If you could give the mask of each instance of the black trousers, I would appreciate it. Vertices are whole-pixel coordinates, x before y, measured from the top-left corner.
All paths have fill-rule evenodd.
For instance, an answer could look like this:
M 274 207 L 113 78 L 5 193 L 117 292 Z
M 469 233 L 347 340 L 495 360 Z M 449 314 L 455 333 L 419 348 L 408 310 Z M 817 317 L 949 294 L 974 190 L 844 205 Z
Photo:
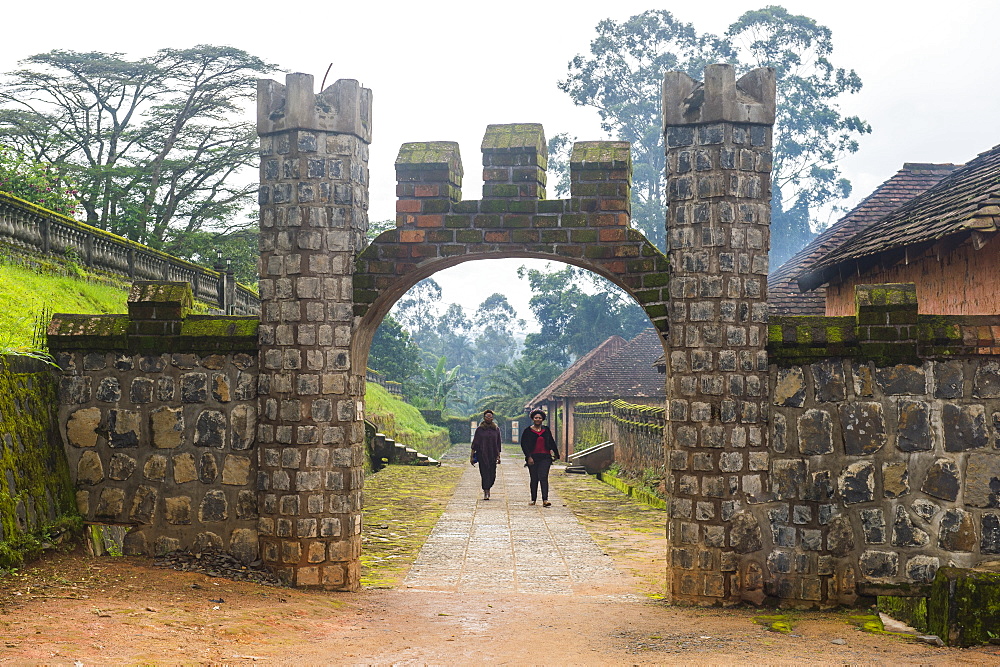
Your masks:
M 478 463 L 482 484 L 482 489 L 485 491 L 490 490 L 494 484 L 496 479 L 496 472 L 497 468 L 495 462 L 489 462 L 480 460 Z
M 548 479 L 549 470 L 552 464 L 552 459 L 548 456 L 541 456 L 537 457 L 533 457 L 533 463 L 528 465 L 530 480 L 531 501 L 537 501 L 537 495 L 539 484 L 541 487 L 542 501 L 547 501 L 549 488 Z

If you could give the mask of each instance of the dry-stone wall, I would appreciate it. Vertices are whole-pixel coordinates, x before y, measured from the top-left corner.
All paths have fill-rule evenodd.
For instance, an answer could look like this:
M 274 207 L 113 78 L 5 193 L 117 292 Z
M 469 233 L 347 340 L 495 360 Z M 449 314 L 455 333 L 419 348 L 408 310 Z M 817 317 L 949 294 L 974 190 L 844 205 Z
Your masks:
M 124 544 L 127 554 L 149 554 L 208 547 L 225 550 L 250 563 L 258 554 L 255 432 L 257 397 L 257 317 L 189 316 L 192 298 L 188 283 L 135 283 L 129 299 L 129 315 L 54 315 L 49 330 L 49 344 L 62 371 L 58 392 L 60 429 L 76 492 L 77 508 L 87 522 L 131 525 Z

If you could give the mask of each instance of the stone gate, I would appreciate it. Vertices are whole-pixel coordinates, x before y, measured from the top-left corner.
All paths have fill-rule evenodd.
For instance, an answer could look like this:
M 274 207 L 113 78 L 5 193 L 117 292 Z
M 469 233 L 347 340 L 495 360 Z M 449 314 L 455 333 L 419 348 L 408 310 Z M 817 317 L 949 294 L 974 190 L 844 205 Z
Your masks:
M 258 130 L 261 136 L 261 283 L 259 462 L 260 541 L 263 560 L 296 585 L 351 589 L 358 587 L 362 469 L 364 370 L 373 333 L 394 302 L 418 281 L 442 269 L 475 259 L 522 257 L 554 259 L 590 270 L 617 284 L 640 304 L 672 351 L 667 388 L 671 409 L 670 462 L 684 495 L 670 527 L 677 567 L 675 596 L 698 601 L 740 600 L 740 581 L 730 574 L 740 557 L 726 545 L 753 539 L 752 516 L 741 514 L 739 498 L 767 483 L 759 468 L 766 459 L 767 374 L 765 305 L 770 191 L 770 130 L 774 113 L 773 71 L 759 69 L 736 82 L 731 66 L 710 66 L 703 85 L 682 76 L 669 76 L 665 87 L 671 207 L 669 260 L 630 225 L 631 166 L 629 145 L 621 142 L 580 142 L 572 147 L 570 199 L 545 200 L 547 154 L 540 124 L 490 125 L 483 140 L 483 199 L 462 200 L 463 167 L 457 145 L 451 142 L 404 143 L 397 158 L 397 226 L 365 246 L 371 93 L 353 81 L 342 80 L 316 95 L 310 75 L 290 74 L 284 86 L 265 80 L 259 88 Z

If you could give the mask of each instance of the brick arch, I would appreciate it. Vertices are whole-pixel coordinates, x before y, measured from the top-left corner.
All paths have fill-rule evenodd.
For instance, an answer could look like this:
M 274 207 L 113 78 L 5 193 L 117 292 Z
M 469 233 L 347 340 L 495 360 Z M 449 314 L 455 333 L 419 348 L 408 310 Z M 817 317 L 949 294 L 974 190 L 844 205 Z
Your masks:
M 457 144 L 450 142 L 404 143 L 397 158 L 397 228 L 383 233 L 358 256 L 354 269 L 354 313 L 357 323 L 352 343 L 352 364 L 363 369 L 374 332 L 393 304 L 413 285 L 441 270 L 472 260 L 522 257 L 558 261 L 592 271 L 618 285 L 637 302 L 664 338 L 668 329 L 668 259 L 638 231 L 630 227 L 629 205 L 631 166 L 628 142 L 581 142 L 574 145 L 571 161 L 571 198 L 558 200 L 544 200 L 546 156 L 543 129 L 537 124 L 489 125 L 483 143 L 484 185 L 482 200 L 461 200 L 462 166 Z

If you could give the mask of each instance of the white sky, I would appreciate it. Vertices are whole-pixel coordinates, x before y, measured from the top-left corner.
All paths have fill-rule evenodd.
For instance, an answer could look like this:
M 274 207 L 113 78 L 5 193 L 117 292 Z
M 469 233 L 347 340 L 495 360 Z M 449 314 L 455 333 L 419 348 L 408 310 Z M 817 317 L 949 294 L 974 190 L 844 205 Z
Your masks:
M 93 4 L 55 0 L 41 4 L 7 2 L 4 8 L 5 39 L 0 41 L 0 71 L 11 71 L 22 57 L 55 49 L 118 52 L 137 57 L 164 47 L 186 47 L 201 43 L 234 45 L 277 64 L 285 70 L 313 73 L 318 84 L 331 61 L 330 79 L 355 78 L 374 91 L 374 139 L 371 149 L 371 219 L 394 218 L 394 159 L 401 142 L 451 139 L 460 143 L 465 163 L 464 197 L 479 198 L 481 189 L 479 144 L 489 123 L 541 122 L 548 137 L 565 130 L 584 139 L 604 139 L 595 111 L 576 107 L 556 86 L 572 56 L 587 51 L 596 24 L 605 17 L 621 20 L 647 9 L 665 8 L 704 31 L 720 33 L 744 11 L 771 3 L 722 0 L 704 2 L 507 0 L 501 3 L 424 1 L 407 3 L 373 0 L 358 2 L 301 0 L 290 5 L 177 0 L 167 3 L 104 2 Z M 862 92 L 842 101 L 843 111 L 862 116 L 873 125 L 873 134 L 862 139 L 860 152 L 841 163 L 846 176 L 854 183 L 855 203 L 907 162 L 963 162 L 1000 142 L 1000 59 L 997 54 L 1000 3 L 995 0 L 954 0 L 947 2 L 864 0 L 788 0 L 779 3 L 792 12 L 809 16 L 834 30 L 834 65 L 855 69 L 865 83 Z M 445 289 L 444 299 L 471 309 L 492 292 L 503 289 L 521 317 L 528 317 L 528 289 L 512 272 L 525 259 L 466 263 L 434 276 Z

